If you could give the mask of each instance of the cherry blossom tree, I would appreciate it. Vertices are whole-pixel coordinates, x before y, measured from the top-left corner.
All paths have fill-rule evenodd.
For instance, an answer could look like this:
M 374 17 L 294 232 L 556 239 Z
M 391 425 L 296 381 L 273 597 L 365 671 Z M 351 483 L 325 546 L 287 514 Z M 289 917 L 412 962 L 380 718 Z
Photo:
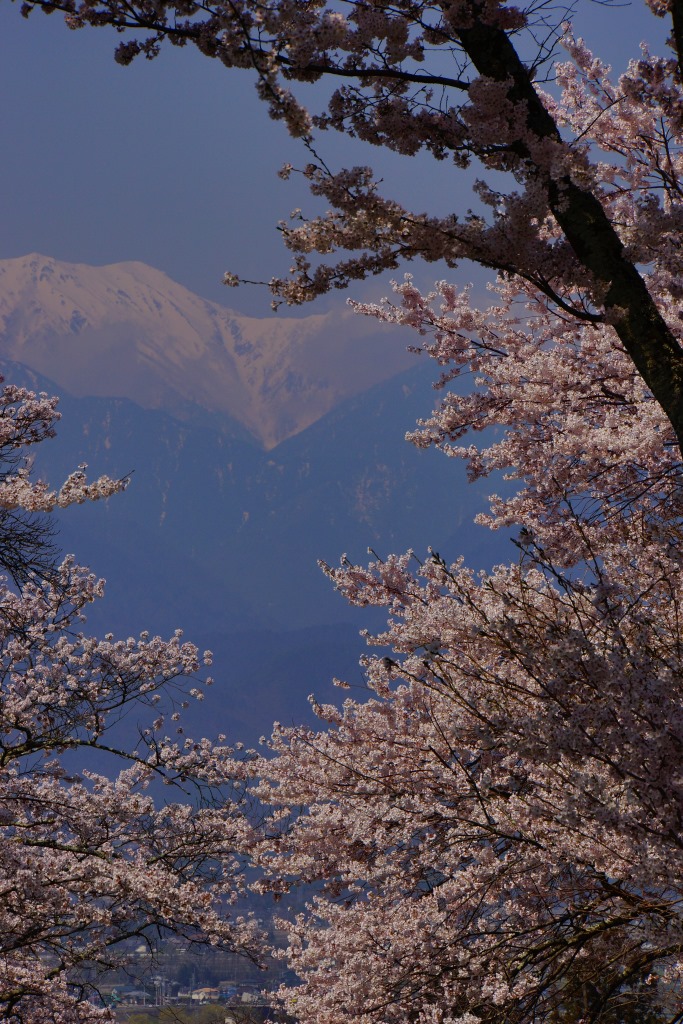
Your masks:
M 84 632 L 84 610 L 102 595 L 104 583 L 68 558 L 42 575 L 34 564 L 32 539 L 25 551 L 15 536 L 12 563 L 21 586 L 0 579 L 0 1014 L 8 1024 L 65 1024 L 111 1020 L 111 1012 L 93 999 L 99 970 L 118 966 L 130 956 L 132 939 L 152 944 L 164 932 L 184 936 L 188 943 L 221 945 L 256 956 L 255 925 L 229 911 L 240 888 L 239 849 L 244 846 L 243 782 L 249 770 L 223 743 L 185 738 L 179 718 L 188 699 L 201 698 L 201 690 L 193 681 L 209 659 L 177 634 L 168 641 L 142 633 L 138 639 L 93 638 Z M 55 400 L 7 385 L 0 394 L 0 453 L 6 469 L 0 477 L 0 500 L 3 510 L 47 513 L 53 508 L 112 495 L 126 484 L 104 478 L 88 483 L 82 466 L 57 491 L 31 479 L 25 461 L 26 449 L 53 433 Z M 127 715 L 140 730 L 136 742 L 126 746 L 122 721 Z M 155 781 L 169 785 L 175 801 L 152 799 Z
M 683 389 L 681 334 L 683 8 L 679 0 L 648 0 L 651 17 L 669 21 L 668 51 L 659 57 L 645 46 L 618 80 L 572 31 L 571 18 L 542 3 L 519 7 L 493 0 L 355 0 L 217 0 L 30 0 L 23 9 L 64 10 L 69 27 L 110 25 L 124 33 L 117 59 L 153 58 L 166 40 L 255 73 L 261 98 L 311 154 L 301 173 L 331 210 L 282 224 L 283 240 L 295 256 L 290 277 L 270 282 L 276 299 L 296 303 L 410 260 L 474 261 L 497 274 L 489 308 L 477 309 L 468 291 L 442 282 L 426 296 L 408 279 L 396 286 L 398 301 L 358 310 L 417 331 L 418 343 L 441 366 L 442 403 L 412 438 L 466 460 L 473 478 L 501 472 L 510 479 L 482 519 L 489 527 L 514 529 L 518 555 L 513 563 L 480 575 L 433 552 L 422 564 L 410 554 L 326 570 L 349 601 L 388 608 L 388 628 L 367 640 L 380 650 L 364 659 L 369 693 L 338 708 L 317 706 L 320 729 L 276 729 L 256 792 L 274 810 L 267 836 L 254 836 L 253 856 L 262 871 L 260 887 L 281 895 L 302 882 L 314 888 L 306 913 L 289 919 L 288 960 L 300 980 L 281 991 L 288 1011 L 309 1024 L 518 1024 L 683 1021 L 681 600 Z M 409 157 L 421 151 L 459 170 L 477 162 L 483 177 L 475 185 L 477 209 L 440 216 L 411 210 L 390 197 L 368 166 L 331 170 L 318 155 L 313 133 L 333 130 Z M 323 79 L 334 83 L 322 110 L 304 105 L 307 87 Z
M 427 346 L 449 375 L 472 368 L 480 381 L 476 393 L 450 393 L 416 438 L 466 458 L 474 476 L 510 467 L 518 488 L 494 499 L 486 523 L 517 528 L 518 561 L 479 575 L 434 553 L 420 566 L 411 552 L 363 567 L 346 563 L 327 572 L 351 603 L 387 607 L 391 616 L 386 631 L 366 638 L 382 650 L 364 659 L 370 698 L 317 708 L 321 729 L 278 729 L 271 742 L 274 759 L 263 761 L 260 796 L 278 809 L 279 839 L 262 848 L 263 885 L 277 893 L 303 881 L 317 888 L 308 912 L 289 922 L 289 958 L 301 982 L 281 991 L 290 1013 L 317 1024 L 593 1021 L 609 1024 L 681 1020 L 683 949 L 680 768 L 683 744 L 681 637 L 681 499 L 678 456 L 666 418 L 607 325 L 578 329 L 539 307 L 531 290 L 525 316 L 518 316 L 519 284 L 505 283 L 488 315 L 470 307 L 468 294 L 443 285 L 430 302 L 407 282 L 400 287 L 401 307 L 376 313 L 434 334 Z M 489 429 L 489 447 L 460 446 L 457 441 L 474 426 Z

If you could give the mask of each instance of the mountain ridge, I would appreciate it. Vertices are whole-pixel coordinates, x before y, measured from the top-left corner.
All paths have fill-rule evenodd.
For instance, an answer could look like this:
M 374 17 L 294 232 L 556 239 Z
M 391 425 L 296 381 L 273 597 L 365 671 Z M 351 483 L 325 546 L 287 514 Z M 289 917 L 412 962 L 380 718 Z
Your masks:
M 3 357 L 29 366 L 77 396 L 126 397 L 145 408 L 166 410 L 182 420 L 206 414 L 237 422 L 268 451 L 311 425 L 341 402 L 407 369 L 412 358 L 390 330 L 346 310 L 297 318 L 252 318 L 199 297 L 158 270 L 136 260 L 99 267 L 68 263 L 34 253 L 17 259 L 0 261 L 0 347 Z

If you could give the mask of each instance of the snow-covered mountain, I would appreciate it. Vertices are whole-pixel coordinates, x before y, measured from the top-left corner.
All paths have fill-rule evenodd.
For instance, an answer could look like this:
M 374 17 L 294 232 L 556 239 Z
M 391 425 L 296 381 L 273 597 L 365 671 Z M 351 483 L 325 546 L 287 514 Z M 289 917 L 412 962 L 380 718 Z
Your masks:
M 159 271 L 136 261 L 97 267 L 62 262 L 36 253 L 22 258 L 0 261 L 0 356 L 22 363 L 51 379 L 75 396 L 125 397 L 148 409 L 160 409 L 180 419 L 193 419 L 198 409 L 236 421 L 268 450 L 307 428 L 342 402 L 405 370 L 411 363 L 402 337 L 348 311 L 296 318 L 277 317 L 251 318 L 200 298 Z
M 350 608 L 316 566 L 318 557 L 335 564 L 343 551 L 354 561 L 366 561 L 369 546 L 381 556 L 413 547 L 421 558 L 430 544 L 448 560 L 464 554 L 472 567 L 486 567 L 510 557 L 505 536 L 473 525 L 474 515 L 485 508 L 490 481 L 467 484 L 463 463 L 405 443 L 405 432 L 432 409 L 435 366 L 405 354 L 409 332 L 377 332 L 374 322 L 350 315 L 252 320 L 199 298 L 157 271 L 135 262 L 94 269 L 33 256 L 0 263 L 0 370 L 10 382 L 61 395 L 57 438 L 37 447 L 34 471 L 54 485 L 80 464 L 88 463 L 92 475 L 133 476 L 127 492 L 107 502 L 70 507 L 56 516 L 60 546 L 107 579 L 107 596 L 89 611 L 88 629 L 124 636 L 146 629 L 166 636 L 180 625 L 200 648 L 214 650 L 215 697 L 197 709 L 196 732 L 220 732 L 253 743 L 274 721 L 299 722 L 311 713 L 305 697 L 313 691 L 322 703 L 340 698 L 331 681 L 335 675 L 363 688 L 358 628 L 382 628 L 381 610 Z

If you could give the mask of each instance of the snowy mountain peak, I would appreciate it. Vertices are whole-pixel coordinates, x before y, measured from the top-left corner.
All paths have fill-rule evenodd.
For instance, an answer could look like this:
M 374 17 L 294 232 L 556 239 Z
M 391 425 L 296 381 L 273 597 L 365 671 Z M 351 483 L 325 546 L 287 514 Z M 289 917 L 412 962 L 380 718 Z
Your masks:
M 252 318 L 203 299 L 155 269 L 137 261 L 99 267 L 67 263 L 35 253 L 22 258 L 0 261 L 0 355 L 23 364 L 51 379 L 72 394 L 129 398 L 145 408 L 160 408 L 182 419 L 192 406 L 239 421 L 267 450 L 307 428 L 342 401 L 406 369 L 411 363 L 401 336 L 378 327 L 377 323 L 344 311 L 298 318 Z

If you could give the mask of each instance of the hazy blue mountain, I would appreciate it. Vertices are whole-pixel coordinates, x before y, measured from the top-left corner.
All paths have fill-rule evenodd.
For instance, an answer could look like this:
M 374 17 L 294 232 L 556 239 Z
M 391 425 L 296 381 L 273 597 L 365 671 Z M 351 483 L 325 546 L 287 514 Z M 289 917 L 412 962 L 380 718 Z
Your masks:
M 365 562 L 369 545 L 380 555 L 413 547 L 421 557 L 430 543 L 448 558 L 465 552 L 471 564 L 485 566 L 508 555 L 506 539 L 471 524 L 488 488 L 467 486 L 461 464 L 436 452 L 416 450 L 404 440 L 405 430 L 431 402 L 427 365 L 346 402 L 305 431 L 267 453 L 246 440 L 228 437 L 214 425 L 190 425 L 124 400 L 62 396 L 58 437 L 46 444 L 35 469 L 56 483 L 76 465 L 87 461 L 91 472 L 123 475 L 134 470 L 127 492 L 102 504 L 77 506 L 60 515 L 61 544 L 108 580 L 106 600 L 91 616 L 91 627 L 129 633 L 145 628 L 164 634 L 181 625 L 191 639 L 215 652 L 216 688 L 210 705 L 221 704 L 221 727 L 252 739 L 268 729 L 271 720 L 295 721 L 307 714 L 306 695 L 331 698 L 330 679 L 335 675 L 361 686 L 358 658 L 365 648 L 358 629 L 381 622 L 381 614 L 349 608 L 316 566 L 318 557 L 333 563 L 344 553 Z M 51 392 L 55 386 L 19 365 L 6 364 L 5 377 Z

